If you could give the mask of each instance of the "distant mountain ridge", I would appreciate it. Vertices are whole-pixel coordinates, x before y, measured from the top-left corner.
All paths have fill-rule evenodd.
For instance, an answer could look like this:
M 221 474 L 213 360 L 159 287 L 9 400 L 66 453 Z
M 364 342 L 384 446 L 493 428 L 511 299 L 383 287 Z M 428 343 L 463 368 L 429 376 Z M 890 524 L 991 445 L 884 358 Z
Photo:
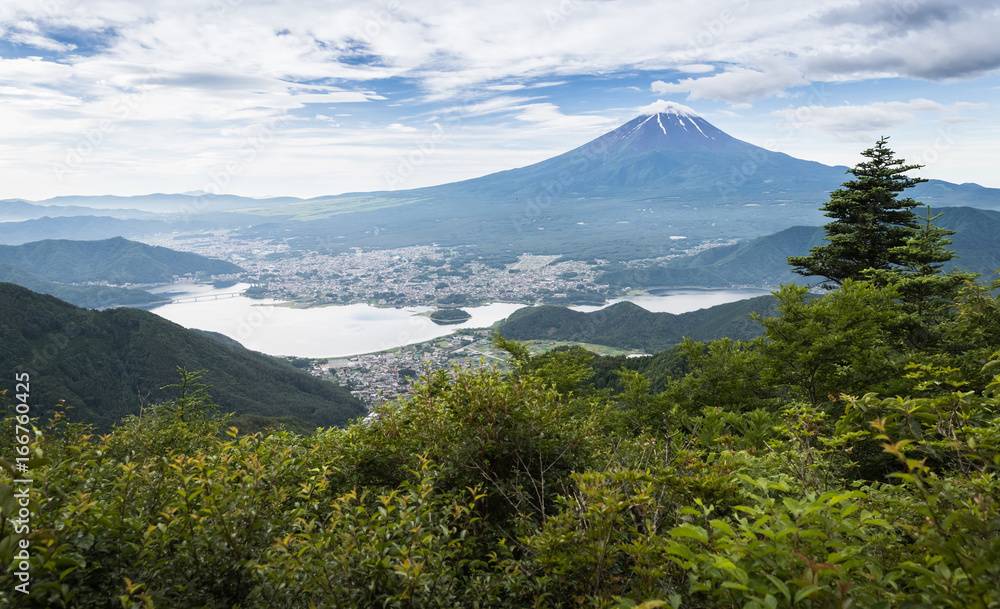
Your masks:
M 750 312 L 756 312 L 767 318 L 776 311 L 777 300 L 770 294 L 680 314 L 651 312 L 631 302 L 624 301 L 596 311 L 585 313 L 565 307 L 546 305 L 519 309 L 497 325 L 496 330 L 506 339 L 527 340 L 554 340 L 590 343 L 626 349 L 638 349 L 653 353 L 669 349 L 686 338 L 703 341 L 709 341 L 725 337 L 737 340 L 748 340 L 763 334 L 763 329 L 751 319 Z
M 733 138 L 689 109 L 668 104 L 659 113 L 643 115 L 573 150 L 528 166 L 453 183 L 408 190 L 357 193 L 311 199 L 257 211 L 301 220 L 283 222 L 290 245 L 308 248 L 338 247 L 344 244 L 384 247 L 436 243 L 449 245 L 468 244 L 511 252 L 558 254 L 580 259 L 599 257 L 615 260 L 661 257 L 682 252 L 691 243 L 714 239 L 753 239 L 797 225 L 821 225 L 826 221 L 819 208 L 848 177 L 846 166 L 833 167 L 796 158 Z M 1000 210 L 1000 190 L 931 180 L 906 193 L 937 207 L 961 205 Z M 245 234 L 261 237 L 268 232 L 251 226 Z M 329 234 L 342 235 L 338 240 L 329 240 Z
M 223 412 L 269 417 L 293 417 L 309 426 L 339 426 L 365 413 L 363 405 L 343 387 L 313 377 L 282 360 L 261 354 L 180 326 L 148 312 L 135 309 L 87 310 L 9 283 L 0 283 L 0 368 L 31 373 L 32 414 L 45 415 L 60 399 L 71 405 L 70 418 L 106 428 L 128 414 L 138 414 L 141 407 L 176 397 L 176 390 L 163 388 L 178 381 L 178 365 L 190 371 L 207 370 L 203 381 L 213 386 L 210 393 Z
M 14 246 L 0 246 L 0 264 L 6 264 L 57 283 L 76 283 L 97 282 L 117 284 L 132 283 L 161 283 L 173 281 L 173 277 L 199 273 L 217 275 L 240 273 L 244 270 L 232 263 L 186 252 L 181 252 L 158 246 L 152 246 L 118 237 L 97 241 L 45 240 Z
M 619 287 L 647 288 L 656 287 L 728 287 L 749 286 L 774 288 L 787 283 L 806 285 L 816 284 L 821 279 L 806 277 L 793 273 L 786 260 L 790 256 L 806 255 L 811 248 L 825 243 L 825 233 L 822 227 L 796 226 L 767 236 L 736 244 L 708 249 L 693 256 L 671 260 L 664 264 L 646 268 L 631 268 L 605 272 L 598 276 L 597 282 Z M 934 224 L 955 231 L 950 248 L 957 255 L 944 268 L 962 268 L 991 278 L 1000 265 L 1000 212 L 964 207 L 933 209 L 932 214 L 943 214 Z
M 100 210 L 95 208 L 77 205 L 69 206 L 48 206 L 17 199 L 0 200 L 0 222 L 16 222 L 39 219 L 45 217 L 68 217 L 98 215 L 123 219 L 133 219 L 152 218 L 158 215 L 152 212 L 130 209 L 114 209 Z
M 37 203 L 49 206 L 82 206 L 105 210 L 132 209 L 162 213 L 196 214 L 243 209 L 250 207 L 260 207 L 302 201 L 297 197 L 287 197 L 255 198 L 226 194 L 198 193 L 179 193 L 175 194 L 156 193 L 145 195 L 124 196 L 108 195 L 95 196 L 75 195 L 54 197 Z
M 559 254 L 578 259 L 634 260 L 680 254 L 693 244 L 716 240 L 757 238 L 795 226 L 817 226 L 826 222 L 819 208 L 847 178 L 847 166 L 829 166 L 766 149 L 728 135 L 689 108 L 664 101 L 656 112 L 643 114 L 577 148 L 530 165 L 457 182 L 420 188 L 323 196 L 304 200 L 291 197 L 258 200 L 228 195 L 147 195 L 140 197 L 58 197 L 44 203 L 170 211 L 186 224 L 90 217 L 72 224 L 44 218 L 19 225 L 1 224 L 2 240 L 67 236 L 79 229 L 91 238 L 184 230 L 189 232 L 222 226 L 245 238 L 272 238 L 278 234 L 293 249 L 329 252 L 436 244 L 448 246 L 471 245 L 491 253 Z M 936 207 L 961 206 L 1000 210 L 1000 189 L 930 179 L 906 193 Z M 386 172 L 387 189 L 405 186 L 408 171 Z M 860 156 L 844 160 L 852 166 Z

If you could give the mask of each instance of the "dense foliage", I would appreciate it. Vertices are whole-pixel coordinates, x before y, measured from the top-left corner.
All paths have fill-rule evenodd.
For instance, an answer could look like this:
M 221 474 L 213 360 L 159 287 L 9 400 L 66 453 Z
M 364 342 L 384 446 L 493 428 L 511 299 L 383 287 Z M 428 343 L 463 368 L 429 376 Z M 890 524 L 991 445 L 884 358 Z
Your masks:
M 687 342 L 659 358 L 658 369 L 674 371 L 655 393 L 638 369 L 621 368 L 616 384 L 598 388 L 592 381 L 607 372 L 581 349 L 532 356 L 519 342 L 495 339 L 512 356 L 509 369 L 457 369 L 423 375 L 409 395 L 348 427 L 301 436 L 285 431 L 240 436 L 213 408 L 197 376 L 185 375 L 172 398 L 102 435 L 59 414 L 30 436 L 31 526 L 28 536 L 16 534 L 15 416 L 8 416 L 0 433 L 0 454 L 6 458 L 0 490 L 0 602 L 4 607 L 636 607 L 992 607 L 1000 606 L 1000 304 L 994 293 L 1000 284 L 966 283 L 944 316 L 924 319 L 939 340 L 918 344 L 906 340 L 914 320 L 894 287 L 847 281 L 840 289 L 811 300 L 792 285 L 777 292 L 778 316 L 760 319 L 767 335 L 752 341 Z M 31 594 L 16 592 L 17 540 L 30 543 Z
M 441 324 L 458 324 L 471 318 L 471 314 L 464 310 L 456 308 L 452 309 L 439 309 L 432 312 L 429 318 L 436 323 Z

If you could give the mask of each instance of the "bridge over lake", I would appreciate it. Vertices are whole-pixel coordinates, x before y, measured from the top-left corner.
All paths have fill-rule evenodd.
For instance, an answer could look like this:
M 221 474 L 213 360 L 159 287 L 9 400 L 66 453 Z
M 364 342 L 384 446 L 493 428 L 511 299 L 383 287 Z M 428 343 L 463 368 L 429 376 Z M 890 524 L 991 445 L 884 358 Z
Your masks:
M 162 300 L 138 304 L 142 308 L 153 308 L 173 304 L 181 304 L 207 301 L 231 299 L 242 296 L 243 292 L 237 292 L 217 293 L 201 295 L 187 295 L 174 298 L 166 298 Z M 114 304 L 100 308 L 107 309 L 125 307 L 135 307 L 135 304 Z

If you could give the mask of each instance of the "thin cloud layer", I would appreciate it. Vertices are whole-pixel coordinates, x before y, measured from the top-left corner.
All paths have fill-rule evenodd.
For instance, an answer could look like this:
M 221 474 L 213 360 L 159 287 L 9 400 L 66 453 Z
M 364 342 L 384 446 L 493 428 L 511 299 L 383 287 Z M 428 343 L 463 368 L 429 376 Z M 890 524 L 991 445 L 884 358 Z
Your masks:
M 907 102 L 876 102 L 864 105 L 820 106 L 804 106 L 794 109 L 777 110 L 774 114 L 794 127 L 803 127 L 811 130 L 829 133 L 837 137 L 853 141 L 870 141 L 882 134 L 901 126 L 915 124 L 920 113 L 944 113 L 950 109 L 942 104 L 926 99 L 915 99 Z M 950 108 L 954 111 L 966 106 Z
M 997 88 L 974 84 L 996 80 L 1000 56 L 994 33 L 1000 30 L 1000 9 L 989 1 L 893 0 L 866 2 L 835 0 L 818 7 L 782 0 L 766 3 L 737 0 L 672 3 L 641 0 L 513 0 L 505 3 L 427 0 L 332 3 L 309 0 L 156 0 L 140 3 L 117 0 L 9 0 L 0 7 L 0 120 L 10 126 L 8 147 L 0 148 L 0 160 L 11 173 L 6 196 L 40 196 L 98 189 L 188 190 L 233 150 L 233 133 L 278 119 L 287 127 L 253 162 L 258 175 L 275 175 L 268 192 L 283 192 L 276 166 L 291 166 L 323 176 L 296 183 L 300 196 L 378 187 L 374 165 L 369 175 L 362 166 L 374 138 L 404 155 L 408 134 L 426 132 L 444 116 L 451 118 L 449 135 L 414 181 L 414 186 L 470 177 L 487 167 L 501 169 L 574 147 L 629 118 L 631 110 L 664 97 L 686 102 L 711 120 L 783 120 L 802 107 L 813 117 L 795 124 L 836 138 L 880 127 L 913 127 L 917 115 L 955 124 L 973 119 L 955 112 L 920 110 L 908 105 L 921 98 L 951 109 L 959 102 L 992 104 Z M 807 91 L 818 84 L 839 85 L 837 99 L 812 99 Z M 481 151 L 481 159 L 446 162 L 453 149 Z M 876 90 L 856 85 L 889 81 L 925 84 Z M 243 192 L 260 187 L 247 172 L 230 186 Z M 340 162 L 353 168 L 342 181 L 328 165 Z M 54 183 L 50 178 L 54 164 L 66 168 Z M 133 168 L 154 172 L 142 183 Z M 119 178 L 126 170 L 135 182 Z

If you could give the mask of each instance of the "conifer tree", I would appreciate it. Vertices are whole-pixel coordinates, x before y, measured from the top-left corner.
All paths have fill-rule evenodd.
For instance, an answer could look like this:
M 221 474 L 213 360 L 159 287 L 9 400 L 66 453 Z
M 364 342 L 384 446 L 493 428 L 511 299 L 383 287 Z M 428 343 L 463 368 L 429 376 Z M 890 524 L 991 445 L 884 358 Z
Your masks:
M 889 269 L 907 262 L 906 244 L 918 228 L 917 216 L 910 210 L 920 204 L 910 198 L 897 199 L 897 194 L 927 179 L 907 177 L 904 173 L 923 166 L 905 164 L 904 160 L 895 158 L 892 150 L 887 145 L 888 137 L 881 137 L 874 146 L 861 154 L 869 159 L 848 170 L 856 178 L 842 184 L 842 188 L 831 193 L 830 199 L 821 209 L 835 221 L 824 225 L 828 243 L 811 249 L 808 256 L 790 257 L 787 262 L 794 267 L 793 271 L 802 275 L 823 277 L 828 281 L 823 287 L 831 288 L 847 279 L 862 279 L 868 269 Z
M 889 252 L 902 258 L 900 266 L 887 270 L 872 270 L 867 273 L 867 278 L 879 285 L 894 284 L 899 291 L 902 299 L 918 316 L 925 318 L 934 317 L 952 305 L 959 286 L 978 277 L 975 273 L 954 270 L 948 274 L 941 273 L 942 265 L 955 257 L 955 252 L 946 248 L 952 242 L 947 237 L 955 232 L 932 224 L 941 214 L 932 217 L 927 206 L 926 215 L 920 218 L 922 225 L 903 245 L 892 248 Z

